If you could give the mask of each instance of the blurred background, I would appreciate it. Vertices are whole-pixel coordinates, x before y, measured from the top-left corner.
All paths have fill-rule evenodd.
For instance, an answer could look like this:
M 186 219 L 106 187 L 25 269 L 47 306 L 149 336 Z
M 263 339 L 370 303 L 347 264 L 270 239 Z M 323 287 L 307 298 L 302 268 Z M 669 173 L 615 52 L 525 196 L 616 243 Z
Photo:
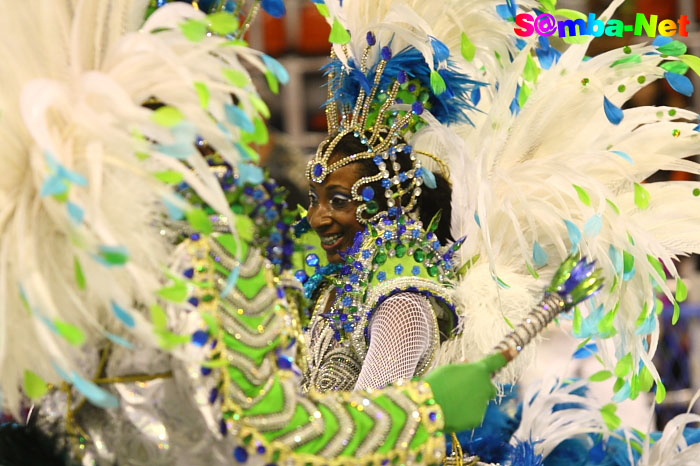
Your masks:
M 329 46 L 327 40 L 330 29 L 310 0 L 284 0 L 288 11 L 283 19 L 276 19 L 261 13 L 250 29 L 248 38 L 252 46 L 277 58 L 290 73 L 290 83 L 281 88 L 279 95 L 272 95 L 261 76 L 257 88 L 268 94 L 262 96 L 270 106 L 272 114 L 270 121 L 270 143 L 260 149 L 262 162 L 276 179 L 290 190 L 290 205 L 307 205 L 307 184 L 303 174 L 306 162 L 326 135 L 326 122 L 322 106 L 326 99 L 325 81 L 320 69 L 327 61 Z M 656 360 L 668 393 L 665 401 L 650 412 L 650 397 L 624 402 L 618 413 L 626 424 L 642 429 L 651 421 L 660 430 L 674 414 L 686 411 L 691 398 L 700 387 L 700 261 L 698 257 L 688 257 L 677 264 L 687 285 L 689 298 L 681 305 L 681 318 L 675 326 L 670 324 L 671 306 L 661 317 L 662 337 Z M 579 342 L 555 327 L 547 332 L 536 363 L 523 382 L 527 383 L 554 371 L 574 377 L 587 376 L 600 369 L 594 357 L 570 359 Z M 700 55 L 700 0 L 626 0 L 614 17 L 632 25 L 636 14 L 659 15 L 659 19 L 677 20 L 684 13 L 691 23 L 688 37 L 675 37 L 688 45 L 690 54 Z M 665 80 L 659 80 L 636 95 L 629 105 L 670 105 L 700 111 L 700 92 L 696 92 L 693 98 L 687 98 L 671 90 Z M 600 37 L 594 40 L 588 55 L 593 55 L 634 43 L 652 41 L 626 32 L 623 38 Z M 586 13 L 600 14 L 610 0 L 559 0 L 556 8 L 570 8 Z M 687 174 L 674 172 L 658 172 L 649 181 L 690 178 Z M 592 384 L 604 399 L 612 396 L 611 382 Z M 697 76 L 689 72 L 697 90 L 700 86 Z M 565 328 L 569 323 L 564 321 L 559 324 Z

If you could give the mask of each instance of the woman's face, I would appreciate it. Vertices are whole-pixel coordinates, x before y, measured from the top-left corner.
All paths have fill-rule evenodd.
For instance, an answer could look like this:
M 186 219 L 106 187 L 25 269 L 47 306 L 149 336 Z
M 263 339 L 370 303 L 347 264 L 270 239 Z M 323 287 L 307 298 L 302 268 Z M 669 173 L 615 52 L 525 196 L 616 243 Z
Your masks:
M 357 163 L 351 163 L 333 172 L 321 183 L 310 182 L 308 220 L 311 226 L 321 239 L 321 244 L 326 252 L 329 263 L 338 263 L 342 262 L 339 252 L 351 247 L 356 233 L 365 227 L 356 220 L 356 210 L 360 203 L 352 200 L 351 186 L 362 177 L 361 166 Z

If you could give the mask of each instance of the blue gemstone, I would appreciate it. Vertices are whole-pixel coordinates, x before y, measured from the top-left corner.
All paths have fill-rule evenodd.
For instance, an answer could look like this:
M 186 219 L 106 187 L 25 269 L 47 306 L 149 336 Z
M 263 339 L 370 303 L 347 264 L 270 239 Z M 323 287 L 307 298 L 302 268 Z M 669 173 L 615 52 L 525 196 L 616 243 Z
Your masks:
M 373 188 L 369 186 L 367 186 L 363 188 L 362 193 L 362 197 L 365 202 L 369 201 L 373 199 L 375 194 Z
M 306 256 L 306 264 L 312 267 L 314 267 L 318 266 L 319 262 L 319 258 L 315 253 L 314 255 L 313 253 Z
M 209 403 L 212 404 L 216 401 L 217 398 L 219 393 L 217 388 L 212 388 L 210 391 L 208 398 Z
M 347 332 L 352 332 L 354 328 L 354 327 L 351 323 L 347 323 L 343 325 L 343 329 Z
M 277 358 L 277 366 L 281 369 L 285 370 L 289 370 L 292 368 L 292 364 L 293 362 L 291 358 L 285 355 L 282 355 Z
M 304 283 L 308 278 L 308 277 L 307 273 L 303 270 L 297 270 L 294 274 L 295 278 L 302 283 Z
M 375 241 L 376 245 L 379 246 L 382 244 L 382 238 L 377 238 Z
M 205 376 L 209 375 L 212 371 L 212 369 L 207 367 L 201 367 L 200 370 L 201 374 Z
M 397 76 L 397 81 L 401 84 L 405 83 L 407 79 L 407 76 L 405 72 L 406 71 L 400 70 Z
M 342 275 L 346 275 L 351 273 L 352 269 L 350 265 L 348 264 L 346 264 L 342 266 L 340 272 Z
M 264 194 L 261 190 L 257 189 L 253 191 L 253 198 L 257 201 L 261 201 L 263 198 L 264 200 Z
M 384 60 L 389 60 L 392 56 L 392 52 L 390 48 L 386 46 L 383 46 L 381 50 L 381 58 Z
M 398 230 L 398 234 L 401 235 L 406 232 L 406 226 L 404 225 L 399 225 Z
M 397 104 L 401 104 L 403 103 L 403 99 L 402 99 L 398 97 L 395 100 L 395 101 Z
M 417 168 L 415 171 L 415 176 L 418 177 L 422 177 L 423 173 L 423 172 L 422 168 Z
M 364 267 L 360 261 L 355 261 L 353 265 L 354 265 L 355 269 L 359 270 L 363 270 Z
M 200 330 L 196 330 L 192 335 L 191 339 L 192 343 L 198 346 L 202 347 L 207 341 L 209 337 L 208 333 L 206 331 Z
M 266 450 L 265 446 L 263 445 L 258 445 L 256 449 L 257 453 L 260 455 L 261 455 L 265 454 Z
M 412 237 L 416 238 L 420 235 L 420 231 L 416 229 L 417 230 L 411 230 L 411 233 Z
M 343 313 L 341 313 L 339 317 L 340 321 L 342 322 L 346 322 L 347 320 L 347 314 Z
M 370 31 L 368 31 L 366 35 L 366 40 L 368 44 L 368 45 L 372 46 L 376 44 L 376 38 L 374 34 Z
M 422 114 L 424 109 L 423 104 L 419 101 L 417 101 L 412 104 L 412 111 L 417 115 L 418 115 Z
M 196 307 L 198 304 L 199 303 L 198 298 L 194 297 L 190 297 L 188 300 L 188 301 L 191 305 Z
M 433 248 L 437 250 L 437 248 L 438 250 L 441 246 L 440 242 L 436 240 L 432 244 Z
M 435 422 L 437 417 L 437 414 L 435 412 L 431 412 L 429 415 L 429 418 L 431 422 Z
M 409 155 L 407 154 L 411 154 L 412 150 L 412 146 L 410 145 L 405 145 L 403 149 L 402 150 L 403 153 Z
M 192 278 L 194 273 L 194 269 L 193 268 L 189 268 L 185 270 L 184 269 L 183 274 L 186 278 L 190 279 Z
M 370 251 L 367 249 L 363 249 L 361 253 L 363 259 L 367 259 L 371 257 L 371 251 Z
M 344 291 L 349 292 L 351 292 L 353 288 L 352 289 L 352 285 L 348 284 L 347 283 L 344 287 Z
M 405 182 L 407 179 L 407 174 L 406 176 L 405 172 L 400 172 L 399 175 L 398 175 L 401 182 Z
M 345 296 L 342 301 L 344 306 L 350 306 L 352 303 L 352 298 L 348 296 Z
M 417 266 L 413 266 L 411 273 L 415 276 L 419 275 L 420 274 L 420 270 L 419 266 L 415 265 Z
M 220 434 L 225 435 L 227 434 L 227 425 L 224 419 L 221 419 L 219 425 Z
M 377 279 L 381 282 L 383 282 L 386 278 L 386 274 L 384 271 L 380 271 L 377 275 Z
M 354 284 L 356 284 L 359 280 L 359 278 L 357 274 L 351 274 L 349 277 L 350 282 Z
M 200 238 L 200 234 L 196 233 L 195 233 L 191 235 L 190 238 L 193 241 L 198 241 Z
M 397 264 L 399 265 L 396 265 L 394 270 L 397 275 L 401 275 L 403 271 L 403 266 L 401 264 Z
M 318 178 L 319 177 L 322 175 L 323 171 L 323 166 L 320 164 L 318 163 L 314 165 L 313 172 L 314 177 Z
M 416 88 L 415 84 L 410 84 L 408 88 L 409 92 L 413 92 L 417 89 Z
M 245 448 L 239 446 L 234 449 L 233 454 L 234 458 L 240 463 L 243 463 L 247 461 L 248 457 L 248 453 Z
M 385 231 L 384 235 L 384 239 L 389 240 L 391 240 L 393 236 L 392 232 L 390 231 Z
M 381 183 L 382 187 L 386 189 L 390 188 L 392 184 L 390 180 L 386 178 L 384 179 L 382 179 Z
M 427 232 L 426 237 L 428 239 L 432 239 L 434 235 L 432 232 Z
M 383 159 L 381 156 L 377 155 L 375 155 L 372 160 L 377 165 L 383 163 Z

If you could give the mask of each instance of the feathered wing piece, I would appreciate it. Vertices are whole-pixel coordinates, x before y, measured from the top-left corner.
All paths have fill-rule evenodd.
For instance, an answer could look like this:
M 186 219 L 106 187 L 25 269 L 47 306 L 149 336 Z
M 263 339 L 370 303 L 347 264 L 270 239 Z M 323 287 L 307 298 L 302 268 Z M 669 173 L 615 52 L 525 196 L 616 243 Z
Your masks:
M 663 398 L 663 387 L 651 361 L 657 342 L 657 314 L 662 311 L 654 290 L 660 289 L 675 305 L 684 299 L 684 288 L 672 261 L 680 255 L 698 252 L 700 248 L 700 184 L 692 182 L 642 183 L 648 176 L 660 169 L 700 173 L 700 166 L 686 158 L 700 152 L 695 113 L 675 108 L 648 107 L 620 109 L 641 88 L 664 77 L 676 91 L 689 95 L 693 86 L 683 73 L 698 62 L 679 41 L 662 41 L 615 50 L 584 61 L 588 43 L 571 45 L 556 62 L 543 61 L 543 41 L 538 44 L 537 54 L 542 69 L 527 83 L 533 44 L 529 44 L 505 66 L 489 106 L 479 106 L 488 116 L 475 127 L 458 128 L 466 151 L 454 154 L 449 163 L 453 174 L 453 236 L 468 236 L 461 252 L 467 269 L 458 291 L 464 314 L 463 338 L 443 347 L 442 361 L 473 360 L 488 352 L 537 299 L 543 282 L 566 255 L 576 251 L 595 260 L 603 269 L 606 286 L 597 298 L 573 312 L 575 336 L 593 339 L 609 376 L 618 376 L 616 400 L 634 397 L 657 380 L 657 398 Z M 675 298 L 666 284 L 666 273 L 679 280 Z M 609 17 L 620 2 L 614 2 L 602 17 Z M 526 85 L 529 89 L 525 99 L 518 97 Z M 516 366 L 504 378 L 516 377 Z
M 79 360 L 80 346 L 107 338 L 120 345 L 172 343 L 172 336 L 153 326 L 142 310 L 153 304 L 155 294 L 176 301 L 185 300 L 183 282 L 160 283 L 171 246 L 159 227 L 168 217 L 187 218 L 194 229 L 205 231 L 212 226 L 206 213 L 192 208 L 172 188 L 183 180 L 220 215 L 232 216 L 219 183 L 197 148 L 204 140 L 234 167 L 252 157 L 246 143 L 260 138 L 267 109 L 254 91 L 244 61 L 264 71 L 272 82 L 286 79 L 275 61 L 224 36 L 237 30 L 236 18 L 221 12 L 208 16 L 181 2 L 159 9 L 140 30 L 147 4 L 136 0 L 60 0 L 48 6 L 42 1 L 8 2 L 0 20 L 0 60 L 13 65 L 0 68 L 0 129 L 2 169 L 0 176 L 0 375 L 4 406 L 17 412 L 22 392 L 34 398 L 46 391 L 46 383 L 70 382 L 93 402 L 106 406 L 117 402 L 89 381 L 95 374 L 85 373 Z

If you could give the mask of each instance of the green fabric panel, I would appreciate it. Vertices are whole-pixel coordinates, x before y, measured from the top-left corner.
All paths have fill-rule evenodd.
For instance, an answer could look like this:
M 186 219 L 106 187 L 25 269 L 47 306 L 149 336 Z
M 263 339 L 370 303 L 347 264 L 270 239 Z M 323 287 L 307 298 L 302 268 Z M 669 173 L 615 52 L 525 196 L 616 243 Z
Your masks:
M 372 418 L 363 411 L 360 411 L 347 405 L 346 408 L 354 422 L 354 435 L 346 447 L 341 454 L 341 456 L 352 456 L 365 438 L 369 433 L 374 425 Z
M 301 426 L 309 423 L 309 413 L 305 410 L 301 404 L 297 404 L 294 414 L 292 418 L 288 424 L 283 428 L 279 430 L 266 433 L 265 435 L 268 440 L 273 440 L 283 435 L 288 433 Z
M 267 284 L 264 267 L 261 267 L 257 274 L 249 278 L 239 277 L 236 283 L 237 290 L 248 300 L 253 299 Z M 229 270 L 219 263 L 215 263 L 214 267 L 217 272 L 221 273 L 224 277 L 228 277 Z
M 281 383 L 278 376 L 274 376 L 274 382 L 266 395 L 257 403 L 247 410 L 243 411 L 244 415 L 261 415 L 281 412 L 284 406 L 284 395 Z
M 230 312 L 231 314 L 238 322 L 243 324 L 257 334 L 257 327 L 263 323 L 269 316 L 271 312 L 267 312 L 260 314 L 262 315 L 254 316 L 249 315 L 246 313 L 238 314 L 237 309 L 232 306 L 224 301 L 220 301 L 220 304 Z
M 329 443 L 339 430 L 338 421 L 329 409 L 323 405 L 319 404 L 316 406 L 321 413 L 325 424 L 324 427 L 324 431 L 322 435 L 314 440 L 303 445 L 295 450 L 296 452 L 312 454 L 318 453 L 323 447 Z
M 280 337 L 279 335 L 271 342 L 265 346 L 260 348 L 249 347 L 233 337 L 232 335 L 224 334 L 223 337 L 224 343 L 235 352 L 241 353 L 252 359 L 259 367 L 267 353 L 274 350 L 278 346 Z
M 381 396 L 374 399 L 375 404 L 382 408 L 389 414 L 391 421 L 391 428 L 383 445 L 378 450 L 379 453 L 386 453 L 390 451 L 395 447 L 398 437 L 406 422 L 407 416 L 406 412 L 405 412 L 386 396 Z
M 409 450 L 415 450 L 421 446 L 429 439 L 429 435 L 423 423 L 420 423 L 417 428 L 414 436 L 409 445 Z
M 265 274 L 265 269 L 263 264 L 257 274 L 249 278 L 239 277 L 237 282 L 236 287 L 246 299 L 251 300 L 260 292 L 263 287 L 267 286 L 267 282 Z
M 248 223 L 250 226 L 242 228 L 248 228 L 244 230 L 239 228 L 238 230 L 241 248 L 241 259 L 244 260 L 247 256 L 249 247 L 252 240 L 252 222 L 247 217 L 237 216 L 237 224 L 242 223 Z M 215 236 L 215 238 L 218 243 L 234 257 L 236 256 L 236 242 L 231 233 L 223 233 Z M 248 220 L 246 222 L 239 221 L 242 219 Z
M 245 394 L 247 396 L 252 398 L 258 395 L 262 387 L 254 384 L 248 380 L 242 371 L 237 368 L 228 366 L 228 372 L 232 382 L 236 384 Z
M 320 258 L 319 266 L 323 266 L 328 265 L 327 255 L 320 245 L 320 237 L 312 230 L 311 230 L 303 234 L 298 238 L 294 238 L 295 245 L 300 247 L 293 254 L 291 259 L 292 265 L 292 270 L 297 270 L 302 269 L 310 276 L 315 273 L 315 268 L 307 265 L 305 261 L 306 256 L 312 253 L 316 254 Z
M 411 277 L 422 278 L 439 283 L 436 277 L 431 277 L 428 273 L 424 263 L 417 262 L 413 257 L 407 254 L 402 257 L 388 257 L 385 263 L 379 266 L 377 270 L 371 274 L 370 282 L 368 287 L 370 288 L 381 283 L 376 277 L 379 271 L 384 271 L 386 275 L 385 281 L 395 278 L 402 277 Z M 400 275 L 395 273 L 395 267 L 399 264 L 403 266 L 403 270 Z M 420 272 L 418 275 L 413 275 L 412 270 L 415 265 L 419 266 Z

